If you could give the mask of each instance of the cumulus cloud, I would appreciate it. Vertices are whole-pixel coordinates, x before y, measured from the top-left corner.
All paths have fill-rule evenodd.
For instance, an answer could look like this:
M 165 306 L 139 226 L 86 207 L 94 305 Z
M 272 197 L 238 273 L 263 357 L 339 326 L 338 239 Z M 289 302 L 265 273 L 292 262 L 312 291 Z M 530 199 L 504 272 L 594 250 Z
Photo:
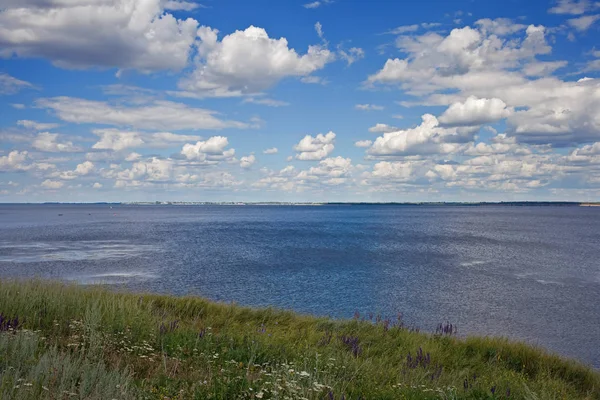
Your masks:
M 142 146 L 144 142 L 139 132 L 133 132 L 121 131 L 114 129 L 98 129 L 93 131 L 93 133 L 99 136 L 100 140 L 91 147 L 94 149 L 107 150 L 120 151 L 125 149 Z
M 264 150 L 263 153 L 264 154 L 276 154 L 278 153 L 278 149 L 274 147 L 273 148 L 269 148 Z
M 7 95 L 14 94 L 20 91 L 20 90 L 34 87 L 31 83 L 21 80 L 20 80 L 5 73 L 0 73 L 0 95 Z M 0 55 L 2 54 L 0 49 Z
M 100 189 L 104 186 L 101 183 L 97 182 L 95 182 L 92 186 L 93 189 Z
M 375 164 L 371 173 L 371 177 L 376 178 L 381 178 L 398 182 L 406 182 L 415 180 L 419 163 L 411 162 L 393 162 L 383 161 Z
M 151 158 L 133 163 L 130 168 L 123 169 L 118 165 L 112 165 L 111 169 L 103 172 L 103 177 L 107 179 L 115 179 L 114 187 L 121 189 L 151 188 L 158 187 L 162 188 L 167 187 L 180 189 L 201 188 L 222 188 L 235 186 L 241 184 L 228 171 L 206 170 L 199 171 L 196 163 L 168 158 L 151 157 Z
M 215 136 L 203 141 L 199 141 L 194 144 L 185 144 L 180 153 L 188 160 L 203 163 L 213 163 L 222 160 L 232 159 L 235 153 L 234 149 L 224 150 L 229 145 L 228 138 L 221 136 Z
M 61 188 L 64 186 L 64 182 L 47 179 L 41 183 L 41 187 L 45 189 L 52 190 L 56 190 Z
M 172 180 L 175 168 L 175 164 L 173 160 L 169 159 L 162 159 L 155 157 L 153 157 L 148 160 L 135 162 L 131 167 L 131 168 L 119 171 L 117 170 L 110 171 L 107 176 L 118 179 L 115 184 L 116 187 L 138 186 L 140 181 L 159 182 L 167 182 Z
M 27 151 L 22 151 L 12 150 L 8 155 L 4 156 L 0 156 L 0 171 L 23 171 L 28 169 L 31 167 L 27 164 L 27 160 L 29 156 Z
M 57 178 L 63 180 L 73 180 L 85 176 L 92 174 L 95 170 L 95 165 L 90 161 L 85 161 L 85 162 L 78 164 L 74 170 L 62 171 L 57 171 L 50 174 L 50 178 Z
M 334 149 L 334 145 L 336 134 L 331 131 L 324 135 L 320 133 L 314 137 L 310 135 L 306 135 L 299 143 L 294 146 L 294 150 L 297 152 L 296 159 L 306 161 L 317 160 L 321 160 L 327 157 Z
M 378 83 L 391 84 L 398 84 L 414 93 L 429 93 L 444 89 L 469 87 L 480 82 L 485 84 L 485 75 L 502 68 L 514 68 L 524 61 L 531 60 L 538 54 L 548 54 L 551 50 L 545 40 L 545 27 L 530 25 L 525 31 L 525 36 L 522 40 L 506 39 L 469 27 L 453 29 L 447 37 L 434 33 L 429 33 L 419 36 L 400 36 L 396 43 L 398 48 L 410 56 L 405 59 L 388 59 L 383 68 L 368 78 L 367 83 L 371 85 Z M 498 85 L 505 82 L 492 82 L 486 84 Z
M 256 161 L 256 159 L 254 155 L 252 154 L 248 156 L 241 157 L 240 162 L 240 166 L 243 168 L 250 168 Z
M 446 36 L 431 32 L 416 36 L 400 36 L 395 44 L 408 57 L 387 60 L 382 69 L 368 78 L 366 85 L 395 85 L 422 100 L 402 103 L 407 106 L 417 104 L 450 106 L 446 114 L 439 118 L 441 123 L 453 124 L 480 123 L 506 117 L 509 128 L 507 134 L 517 136 L 522 142 L 562 146 L 589 141 L 600 134 L 598 94 L 598 80 L 564 81 L 550 75 L 553 71 L 565 65 L 562 61 L 539 61 L 536 56 L 549 54 L 552 50 L 545 37 L 547 28 L 530 24 L 524 31 L 513 28 L 507 38 L 491 33 L 489 29 L 499 29 L 495 24 L 480 23 L 478 29 L 467 27 L 454 29 Z M 469 103 L 483 105 L 476 118 L 457 119 L 458 112 L 467 112 Z M 487 101 L 477 101 L 469 98 L 488 99 Z
M 328 185 L 334 185 L 336 186 L 347 182 L 348 177 L 351 175 L 353 168 L 351 160 L 352 159 L 339 156 L 338 157 L 325 159 L 319 162 L 318 166 L 300 172 L 295 178 L 304 184 L 307 179 L 309 181 L 322 183 Z
M 287 38 L 271 39 L 263 28 L 251 26 L 245 30 L 235 32 L 224 37 L 219 42 L 217 30 L 203 26 L 197 31 L 200 39 L 195 70 L 179 82 L 179 88 L 185 92 L 190 92 L 200 97 L 228 97 L 259 93 L 267 89 L 286 77 L 306 77 L 316 71 L 321 69 L 335 58 L 334 54 L 321 45 L 311 45 L 305 54 L 300 55 L 293 49 L 289 48 Z
M 439 126 L 439 122 L 435 116 L 428 114 L 422 116 L 422 124 L 412 129 L 394 131 L 386 133 L 382 136 L 377 138 L 367 153 L 373 156 L 399 156 L 433 154 L 448 154 L 456 151 L 461 147 L 460 143 L 464 141 L 463 135 L 454 128 L 443 128 Z
M 70 141 L 66 141 L 58 142 L 59 135 L 47 132 L 40 132 L 32 142 L 32 147 L 37 150 L 45 152 L 78 152 L 83 151 L 81 147 L 76 146 Z
M 84 68 L 94 66 L 151 71 L 171 69 L 180 70 L 187 65 L 190 52 L 195 40 L 198 23 L 193 19 L 180 20 L 164 12 L 165 6 L 175 9 L 188 9 L 191 3 L 185 2 L 150 0 L 142 2 L 135 0 L 105 0 L 101 1 L 71 0 L 67 1 L 43 1 L 9 2 L 0 12 L 0 56 L 41 57 L 51 60 L 55 65 L 71 68 Z
M 494 122 L 507 117 L 511 114 L 511 110 L 507 108 L 507 105 L 501 100 L 496 98 L 488 99 L 471 96 L 465 101 L 452 104 L 439 118 L 439 122 L 446 126 L 471 126 Z
M 158 100 L 139 105 L 127 105 L 69 97 L 56 97 L 37 100 L 37 107 L 52 109 L 58 117 L 64 121 L 75 123 L 87 123 L 122 126 L 128 126 L 139 129 L 162 130 L 181 130 L 186 129 L 199 130 L 203 129 L 244 128 L 250 127 L 245 123 L 218 119 L 215 112 L 210 110 L 190 107 L 184 104 L 175 102 Z

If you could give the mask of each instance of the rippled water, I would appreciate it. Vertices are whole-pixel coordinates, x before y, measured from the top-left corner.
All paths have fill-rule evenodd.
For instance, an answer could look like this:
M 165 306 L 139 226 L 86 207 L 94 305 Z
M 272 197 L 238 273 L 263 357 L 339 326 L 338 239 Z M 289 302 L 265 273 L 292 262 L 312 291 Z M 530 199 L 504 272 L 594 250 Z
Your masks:
M 443 320 L 458 324 L 461 334 L 492 334 L 521 339 L 600 367 L 600 208 L 577 207 L 507 207 L 325 206 L 317 207 L 237 206 L 160 207 L 138 206 L 0 205 L 0 277 L 38 276 L 88 284 L 101 283 L 131 289 L 177 294 L 197 294 L 214 299 L 258 306 L 271 305 L 303 312 L 336 317 L 352 317 L 355 311 L 393 316 L 401 311 L 406 322 L 430 331 Z

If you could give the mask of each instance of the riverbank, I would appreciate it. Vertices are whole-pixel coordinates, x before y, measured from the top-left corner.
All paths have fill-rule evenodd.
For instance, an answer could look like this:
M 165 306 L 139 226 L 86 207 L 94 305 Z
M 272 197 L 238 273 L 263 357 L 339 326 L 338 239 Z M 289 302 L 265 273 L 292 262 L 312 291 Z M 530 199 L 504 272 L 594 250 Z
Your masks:
M 453 327 L 443 324 L 436 334 L 421 333 L 404 326 L 400 320 L 378 320 L 376 316 L 357 316 L 355 320 L 337 321 L 270 309 L 254 309 L 212 302 L 196 297 L 174 297 L 145 294 L 116 293 L 97 287 L 86 288 L 55 283 L 1 281 L 0 286 L 0 398 L 5 399 L 283 399 L 395 399 L 399 398 L 414 399 L 600 399 L 600 373 L 575 361 L 563 359 L 527 345 L 496 338 L 458 338 L 452 335 Z

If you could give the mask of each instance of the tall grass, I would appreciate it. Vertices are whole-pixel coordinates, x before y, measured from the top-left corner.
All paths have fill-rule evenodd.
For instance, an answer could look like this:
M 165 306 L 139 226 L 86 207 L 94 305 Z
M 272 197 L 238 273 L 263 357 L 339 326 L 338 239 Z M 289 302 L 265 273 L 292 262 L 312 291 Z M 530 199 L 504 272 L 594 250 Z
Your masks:
M 84 288 L 56 283 L 1 281 L 0 286 L 0 311 L 5 320 L 18 320 L 18 326 L 0 326 L 0 392 L 2 399 L 67 398 L 94 399 L 343 399 L 600 399 L 600 374 L 580 363 L 549 354 L 541 349 L 501 339 L 474 337 L 463 339 L 454 336 L 451 329 L 440 329 L 437 334 L 424 334 L 407 329 L 398 321 L 329 320 L 270 309 L 253 309 L 211 302 L 200 298 L 118 293 L 95 287 Z

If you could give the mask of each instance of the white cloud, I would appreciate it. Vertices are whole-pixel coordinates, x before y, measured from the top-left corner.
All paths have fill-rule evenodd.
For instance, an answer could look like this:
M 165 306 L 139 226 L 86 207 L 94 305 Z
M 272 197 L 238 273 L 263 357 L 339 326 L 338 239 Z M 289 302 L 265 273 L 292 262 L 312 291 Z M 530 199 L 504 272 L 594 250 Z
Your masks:
M 318 45 L 309 46 L 307 53 L 300 56 L 294 49 L 290 49 L 285 38 L 276 39 L 270 38 L 264 29 L 252 26 L 243 31 L 237 31 L 218 40 L 217 30 L 202 26 L 198 31 L 200 41 L 196 63 L 196 69 L 188 76 L 180 81 L 179 86 L 183 91 L 195 93 L 199 97 L 228 97 L 259 93 L 267 89 L 286 77 L 306 77 L 316 71 L 321 69 L 336 57 L 325 47 Z
M 46 179 L 41 183 L 41 187 L 45 189 L 52 190 L 56 190 L 61 188 L 64 186 L 64 182 L 51 180 L 50 179 Z
M 527 26 L 522 24 L 518 24 L 507 18 L 503 18 L 491 19 L 485 18 L 487 19 L 481 19 L 475 22 L 475 25 L 479 27 L 484 33 L 488 33 L 500 36 L 505 36 L 517 33 L 527 28 Z
M 216 170 L 199 170 L 196 163 L 191 163 L 187 161 L 180 161 L 169 158 L 152 157 L 146 160 L 136 162 L 129 169 L 123 169 L 118 165 L 114 165 L 102 174 L 105 179 L 115 179 L 114 187 L 122 189 L 155 188 L 189 189 L 194 188 L 222 188 L 236 186 L 240 184 L 229 172 Z
M 75 173 L 82 176 L 83 175 L 87 175 L 91 173 L 94 169 L 94 165 L 93 163 L 89 161 L 85 161 L 84 163 L 78 164 L 75 170 Z
M 305 161 L 314 160 L 321 160 L 327 157 L 334 149 L 334 145 L 336 134 L 330 131 L 326 135 L 320 134 L 314 137 L 310 135 L 306 135 L 299 143 L 294 146 L 294 150 L 298 152 L 296 159 Z
M 62 180 L 73 180 L 80 177 L 85 176 L 92 174 L 95 170 L 95 165 L 90 161 L 85 161 L 85 162 L 78 164 L 74 170 L 62 171 L 63 172 L 57 171 L 50 174 L 50 178 L 58 178 Z
M 373 142 L 370 140 L 360 140 L 362 141 L 357 141 L 355 142 L 355 146 L 361 148 L 367 148 L 371 146 Z
M 27 107 L 23 104 L 19 103 L 14 103 L 10 105 L 12 106 L 12 107 L 16 109 L 22 110 L 26 108 Z M 1 94 L 1 90 L 0 88 L 0 92 Z
M 306 180 L 306 179 L 315 181 L 319 179 L 325 184 L 336 185 L 346 182 L 346 178 L 350 175 L 353 169 L 351 159 L 339 156 L 334 158 L 327 158 L 319 162 L 318 166 L 317 166 L 301 172 L 295 177 L 300 180 Z
M 151 71 L 170 69 L 179 70 L 186 66 L 196 35 L 198 24 L 195 19 L 178 20 L 168 13 L 164 13 L 164 3 L 160 0 L 149 0 L 142 2 L 135 0 L 108 0 L 93 2 L 86 0 L 39 2 L 30 2 L 5 6 L 0 13 L 0 55 L 7 57 L 14 55 L 22 57 L 44 57 L 61 67 L 82 68 L 94 66 Z M 166 5 L 185 7 L 186 2 L 167 2 Z
M 149 147 L 162 148 L 168 147 L 174 144 L 183 143 L 201 139 L 201 137 L 196 135 L 190 135 L 176 134 L 169 132 L 154 132 L 156 133 L 144 134 L 144 140 Z
M 215 136 L 203 141 L 199 141 L 194 144 L 185 144 L 180 153 L 188 159 L 186 160 L 204 163 L 212 163 L 233 158 L 235 151 L 234 149 L 225 150 L 229 143 L 227 138 L 222 136 Z
M 411 32 L 415 32 L 421 28 L 418 24 L 414 24 L 412 25 L 406 25 L 397 27 L 393 29 L 386 33 L 393 34 L 402 34 Z
M 39 151 L 48 152 L 79 152 L 83 150 L 80 147 L 76 146 L 70 141 L 58 142 L 59 135 L 46 132 L 40 132 L 37 136 L 32 143 L 32 147 Z
M 273 148 L 269 148 L 264 150 L 263 153 L 264 154 L 276 154 L 278 153 L 278 149 L 274 147 Z
M 325 85 L 330 82 L 324 78 L 316 76 L 305 76 L 307 77 L 303 77 L 299 80 L 303 83 L 310 84 L 318 84 Z
M 400 26 L 391 30 L 385 33 L 389 34 L 398 35 L 413 32 L 415 32 L 422 28 L 429 29 L 441 26 L 441 23 L 420 23 L 422 24 L 417 24 Z
M 317 21 L 314 26 L 315 28 L 315 30 L 320 39 L 321 39 L 324 41 L 325 41 L 323 29 L 321 23 Z
M 21 80 L 20 80 L 5 73 L 0 73 L 0 95 L 7 95 L 14 94 L 20 91 L 20 90 L 34 87 L 31 83 Z M 3 53 L 0 49 L 0 55 Z M 0 30 L 2 29 L 0 23 Z M 1 11 L 0 14 L 1 17 Z
M 309 9 L 315 9 L 323 5 L 325 5 L 333 2 L 333 0 L 319 0 L 312 2 L 303 4 L 303 7 Z
M 115 184 L 116 187 L 124 187 L 134 185 L 140 180 L 154 182 L 167 182 L 173 179 L 173 175 L 175 167 L 173 160 L 169 159 L 160 159 L 156 157 L 153 157 L 146 161 L 141 161 L 134 163 L 130 169 L 119 171 L 115 171 L 108 177 L 115 177 L 116 174 L 117 180 Z
M 446 37 L 431 32 L 420 36 L 400 36 L 396 43 L 399 49 L 409 55 L 406 59 L 388 59 L 381 71 L 368 77 L 367 84 L 373 85 L 377 83 L 392 84 L 399 84 L 406 89 L 410 89 L 410 93 L 419 94 L 431 93 L 440 90 L 454 88 L 465 89 L 480 82 L 489 85 L 500 85 L 507 82 L 485 81 L 494 75 L 497 70 L 507 68 L 514 68 L 524 61 L 530 61 L 538 54 L 548 54 L 551 50 L 545 40 L 545 27 L 530 25 L 525 31 L 525 36 L 522 40 L 512 39 L 504 39 L 470 27 L 456 28 Z
M 100 189 L 104 186 L 101 183 L 97 182 L 95 182 L 92 186 L 93 189 Z
M 539 77 L 551 75 L 553 73 L 558 69 L 563 68 L 569 63 L 566 61 L 549 61 L 543 62 L 539 61 L 535 61 L 529 63 L 525 65 L 523 69 L 523 73 L 527 76 L 534 77 Z
M 98 129 L 93 131 L 93 133 L 99 136 L 100 140 L 91 147 L 94 149 L 98 149 L 118 151 L 130 148 L 138 147 L 144 144 L 144 141 L 139 132 L 131 132 L 121 131 L 114 129 Z
M 59 126 L 59 124 L 51 123 L 39 123 L 35 121 L 27 120 L 17 120 L 17 125 L 25 127 L 25 128 L 39 131 L 42 130 L 47 130 L 55 128 Z
M 291 104 L 290 103 L 283 101 L 268 98 L 264 98 L 258 97 L 259 98 L 252 97 L 248 97 L 243 100 L 244 103 L 251 103 L 269 106 L 272 107 L 277 107 L 288 106 Z
M 600 135 L 600 122 L 597 117 L 600 110 L 600 105 L 597 94 L 600 86 L 599 80 L 576 81 L 564 81 L 547 74 L 565 64 L 560 61 L 540 62 L 536 56 L 549 54 L 552 49 L 545 40 L 546 27 L 529 25 L 524 32 L 519 31 L 508 39 L 469 27 L 455 29 L 447 36 L 431 33 L 410 37 L 399 36 L 396 45 L 408 56 L 403 59 L 389 59 L 381 70 L 369 77 L 366 84 L 372 86 L 378 84 L 397 85 L 406 92 L 422 99 L 415 102 L 404 102 L 405 106 L 419 104 L 442 106 L 468 102 L 469 97 L 495 99 L 505 103 L 507 110 L 495 109 L 500 114 L 488 115 L 487 120 L 502 116 L 507 118 L 508 134 L 516 136 L 523 142 L 561 146 L 590 141 Z M 527 76 L 541 75 L 540 79 L 532 79 Z
M 181 11 L 192 11 L 198 8 L 204 8 L 201 4 L 195 2 L 187 1 L 168 0 L 164 4 L 164 10 Z
M 355 107 L 355 109 L 364 111 L 368 111 L 375 110 L 379 111 L 384 109 L 384 107 L 379 105 L 371 104 L 356 104 Z
M 190 129 L 194 130 L 207 129 L 221 129 L 230 127 L 239 128 L 247 128 L 248 124 L 235 121 L 222 120 L 217 117 L 215 112 L 210 110 L 190 107 L 184 104 L 170 101 L 153 101 L 147 104 L 135 105 L 112 104 L 108 102 L 88 100 L 70 97 L 56 97 L 37 100 L 37 107 L 52 109 L 61 120 L 74 123 L 87 123 L 126 126 L 140 129 L 163 130 L 177 130 Z
M 363 49 L 362 48 L 354 47 L 353 47 L 347 50 L 349 51 L 344 50 L 339 47 L 338 48 L 338 53 L 339 57 L 347 62 L 347 65 L 350 65 L 359 60 L 364 58 L 365 57 L 365 53 Z
M 304 4 L 303 6 L 306 8 L 310 9 L 314 8 L 318 8 L 321 4 L 321 2 L 319 1 L 315 1 L 313 2 Z
M 130 162 L 132 162 L 137 161 L 141 159 L 141 154 L 134 152 L 131 153 L 126 156 L 125 161 Z
M 410 162 L 393 162 L 383 161 L 375 164 L 372 171 L 371 176 L 375 178 L 390 180 L 398 182 L 406 182 L 415 180 L 415 177 L 418 163 Z
M 394 131 L 386 133 L 382 136 L 377 138 L 367 153 L 373 156 L 398 156 L 436 154 L 445 154 L 456 152 L 461 146 L 460 142 L 464 142 L 465 137 L 454 128 L 441 128 L 436 117 L 430 114 L 426 114 L 422 116 L 423 121 L 421 125 L 411 129 Z
M 583 14 L 586 12 L 600 7 L 600 3 L 592 0 L 558 0 L 556 6 L 549 9 L 549 13 L 558 14 L 567 14 L 578 15 Z
M 458 102 L 451 105 L 439 118 L 439 122 L 447 126 L 471 126 L 494 122 L 507 117 L 511 114 L 511 110 L 507 108 L 506 103 L 500 99 L 494 98 L 488 99 L 471 96 L 464 102 Z
M 22 151 L 12 150 L 8 155 L 4 156 L 0 156 L 0 171 L 21 171 L 29 169 L 30 167 L 27 163 L 28 156 L 29 156 L 27 151 Z
M 568 24 L 577 30 L 581 32 L 588 30 L 599 18 L 600 20 L 600 14 L 596 15 L 592 15 L 584 16 L 567 20 Z
M 256 161 L 256 159 L 254 155 L 252 154 L 248 156 L 241 157 L 240 162 L 240 166 L 243 168 L 248 168 L 252 166 Z
M 385 124 L 381 123 L 378 123 L 374 126 L 369 128 L 369 132 L 374 133 L 384 133 L 397 131 L 400 129 L 399 128 Z

